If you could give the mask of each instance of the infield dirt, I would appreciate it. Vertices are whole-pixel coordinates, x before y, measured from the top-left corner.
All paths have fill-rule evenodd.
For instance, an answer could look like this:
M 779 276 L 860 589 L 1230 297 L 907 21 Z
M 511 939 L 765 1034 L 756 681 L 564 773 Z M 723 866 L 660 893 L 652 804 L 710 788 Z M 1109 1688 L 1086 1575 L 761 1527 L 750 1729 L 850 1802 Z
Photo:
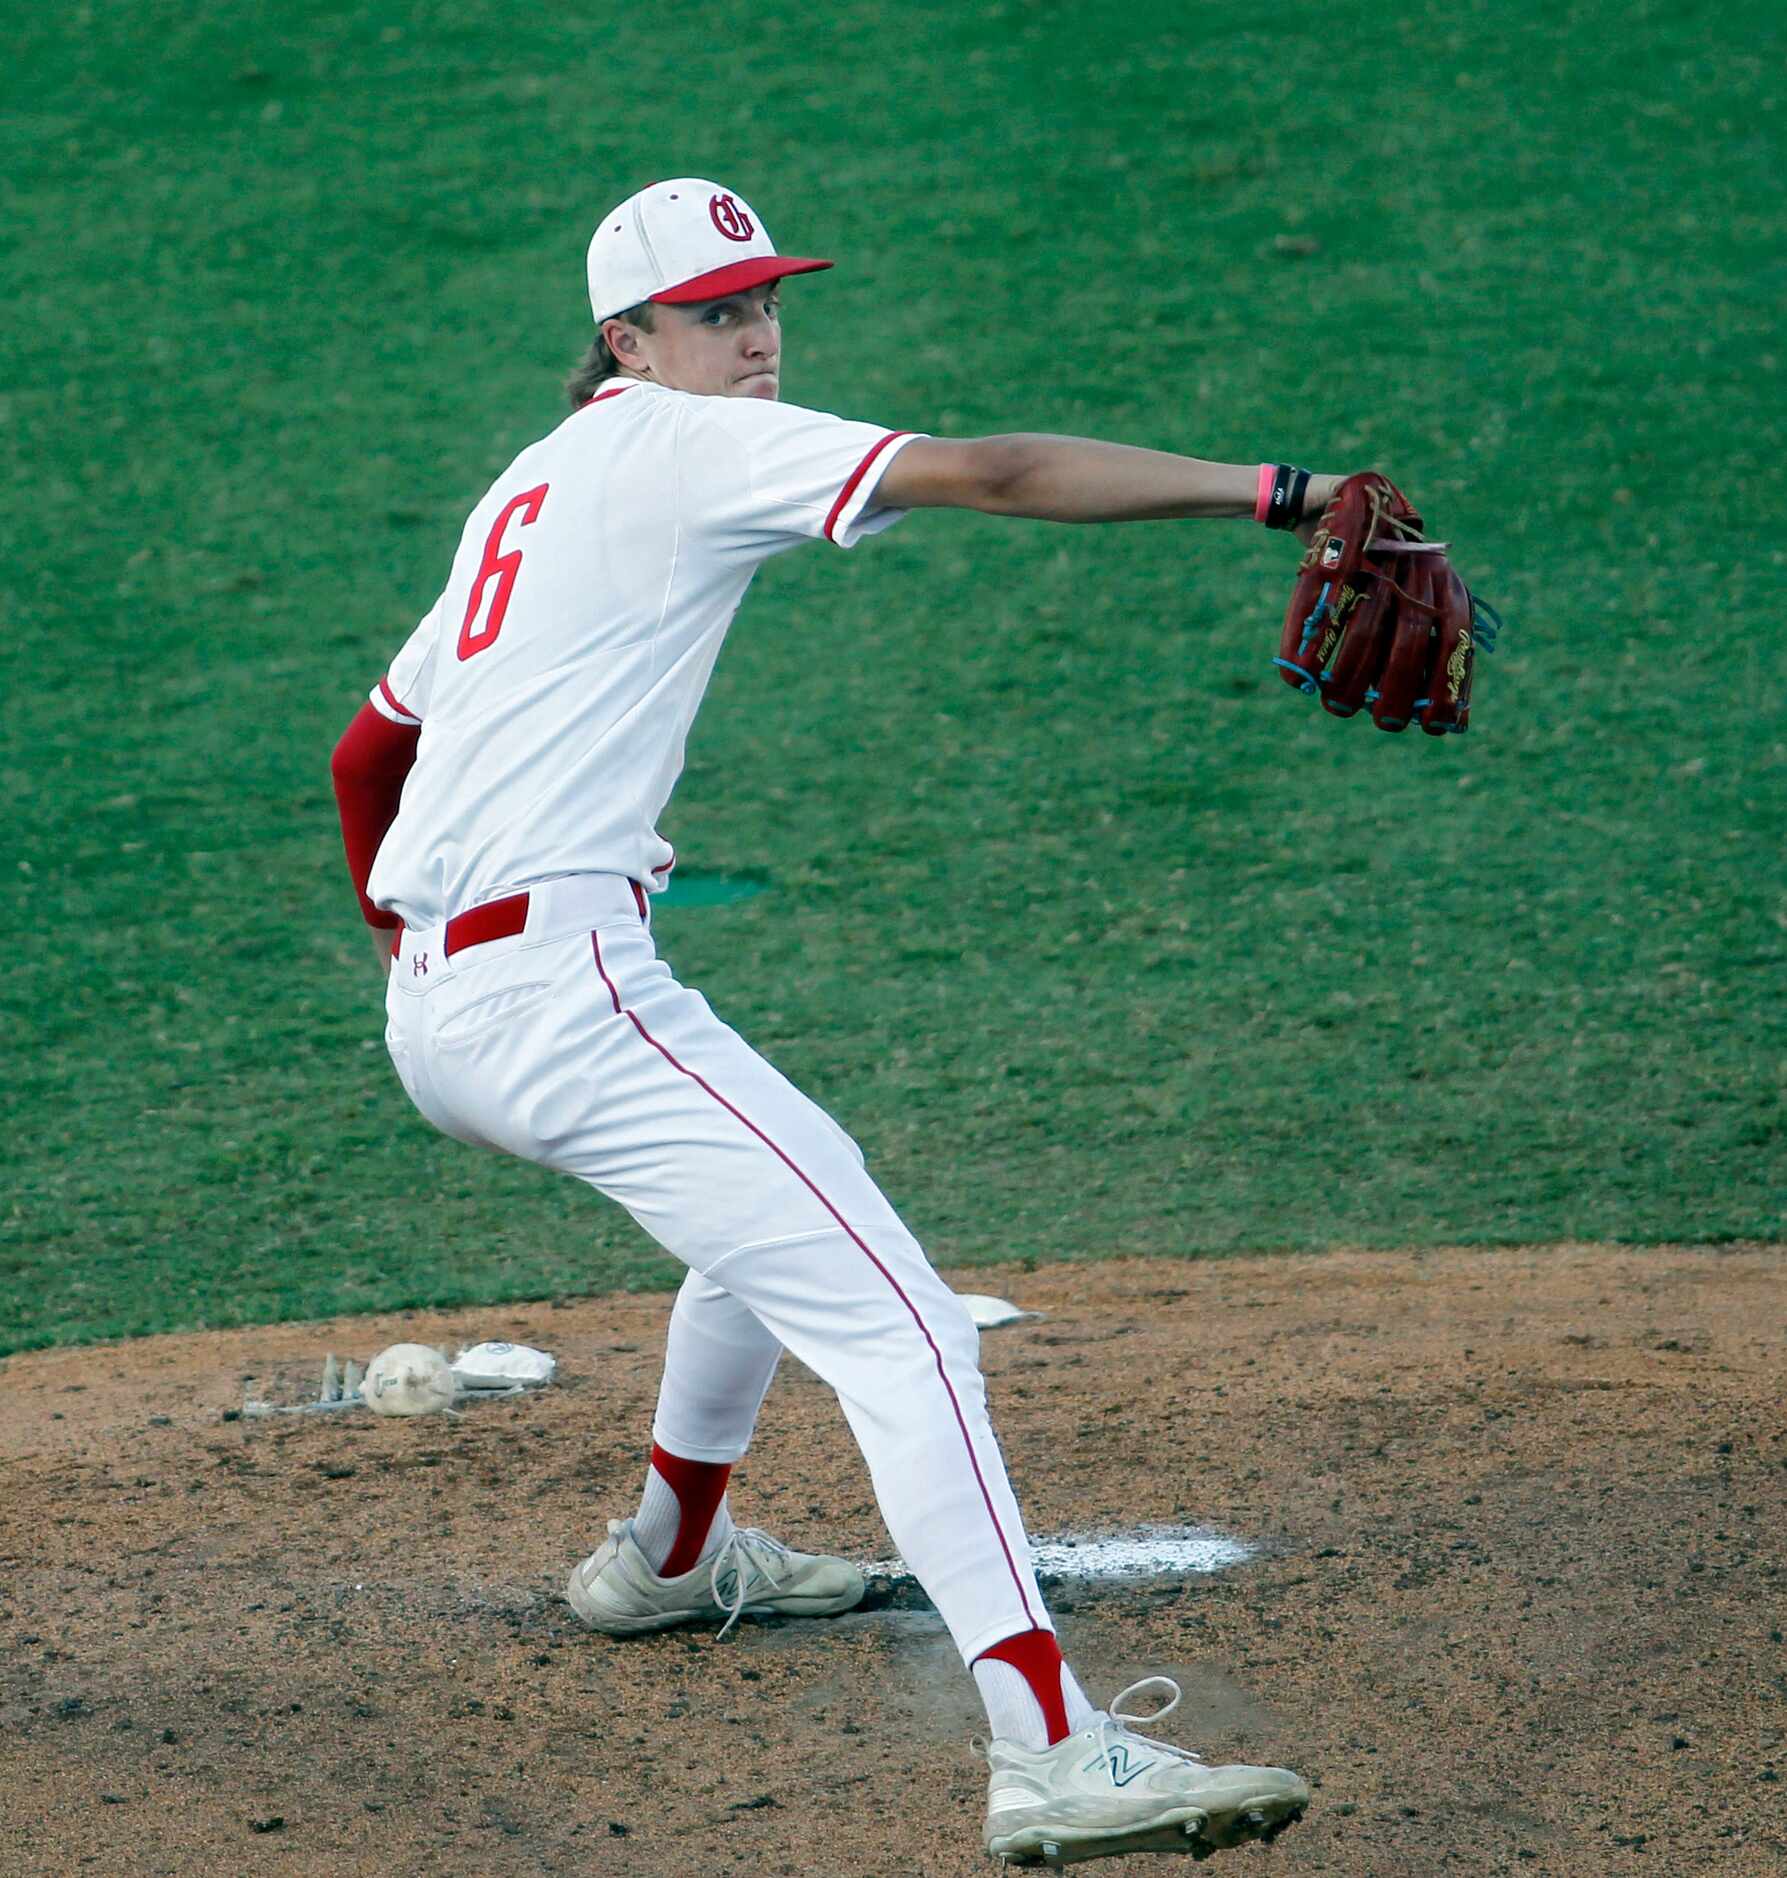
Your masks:
M 833 1623 L 748 1623 L 724 1641 L 692 1632 L 621 1644 L 581 1632 L 558 1596 L 566 1571 L 636 1499 L 668 1297 L 625 1296 L 192 1335 L 17 1357 L 0 1366 L 0 1872 L 107 1873 L 936 1874 L 990 1871 L 979 1845 L 983 1770 L 968 1752 L 979 1709 L 937 1619 L 900 1593 Z M 1037 1535 L 1204 1521 L 1262 1544 L 1261 1557 L 1218 1579 L 1054 1588 L 1066 1649 L 1099 1701 L 1146 1672 L 1176 1675 L 1187 1699 L 1161 1732 L 1215 1757 L 1283 1760 L 1313 1778 L 1315 1808 L 1277 1847 L 1222 1854 L 1208 1869 L 1292 1873 L 1761 1874 L 1787 1871 L 1780 1771 L 1787 1762 L 1787 1440 L 1783 1252 L 1756 1246 L 1348 1255 L 974 1270 L 962 1288 L 1005 1293 L 1047 1316 L 984 1336 L 993 1411 Z M 540 1396 L 474 1405 L 460 1420 L 221 1419 L 249 1393 L 301 1400 L 329 1350 L 363 1359 L 393 1340 L 453 1341 L 527 1339 L 558 1354 L 562 1380 Z M 889 1549 L 853 1445 L 830 1393 L 788 1363 L 732 1495 L 737 1514 L 798 1544 L 872 1559 Z M 1166 1859 L 1092 1865 L 1091 1871 L 1167 1872 Z

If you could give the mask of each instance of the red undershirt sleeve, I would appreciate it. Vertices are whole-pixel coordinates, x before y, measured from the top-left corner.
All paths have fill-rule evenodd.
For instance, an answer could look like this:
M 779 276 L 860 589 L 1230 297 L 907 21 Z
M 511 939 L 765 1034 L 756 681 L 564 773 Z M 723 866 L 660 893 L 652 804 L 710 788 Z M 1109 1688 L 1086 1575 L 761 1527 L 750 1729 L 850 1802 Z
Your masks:
M 367 897 L 367 884 L 378 850 L 398 811 L 404 783 L 416 757 L 420 724 L 396 724 L 368 703 L 363 705 L 336 745 L 330 765 L 349 869 L 365 920 L 371 927 L 390 930 L 401 924 L 397 916 L 374 905 Z

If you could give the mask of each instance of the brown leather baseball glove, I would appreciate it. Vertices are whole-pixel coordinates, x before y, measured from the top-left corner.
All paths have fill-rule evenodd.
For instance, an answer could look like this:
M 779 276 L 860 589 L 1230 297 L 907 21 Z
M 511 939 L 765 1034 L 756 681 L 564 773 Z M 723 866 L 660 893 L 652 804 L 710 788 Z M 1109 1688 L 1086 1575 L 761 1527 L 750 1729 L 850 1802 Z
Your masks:
M 1336 488 L 1302 561 L 1287 612 L 1276 664 L 1288 683 L 1320 698 L 1326 711 L 1348 718 L 1368 705 L 1379 729 L 1396 732 L 1417 721 L 1432 736 L 1467 730 L 1476 651 L 1492 652 L 1501 622 L 1494 610 L 1473 596 L 1448 562 L 1446 544 L 1426 541 L 1420 516 L 1387 476 L 1368 471 L 1348 477 Z

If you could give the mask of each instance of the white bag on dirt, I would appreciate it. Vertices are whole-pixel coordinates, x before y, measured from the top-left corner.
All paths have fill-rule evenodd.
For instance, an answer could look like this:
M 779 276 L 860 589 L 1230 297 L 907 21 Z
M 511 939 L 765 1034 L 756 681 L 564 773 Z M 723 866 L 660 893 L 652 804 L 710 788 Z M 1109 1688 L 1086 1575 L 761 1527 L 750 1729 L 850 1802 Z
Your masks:
M 531 1346 L 503 1341 L 487 1341 L 462 1351 L 451 1366 L 462 1390 L 508 1390 L 517 1386 L 530 1387 L 544 1386 L 553 1380 L 556 1370 L 556 1359 L 551 1354 Z

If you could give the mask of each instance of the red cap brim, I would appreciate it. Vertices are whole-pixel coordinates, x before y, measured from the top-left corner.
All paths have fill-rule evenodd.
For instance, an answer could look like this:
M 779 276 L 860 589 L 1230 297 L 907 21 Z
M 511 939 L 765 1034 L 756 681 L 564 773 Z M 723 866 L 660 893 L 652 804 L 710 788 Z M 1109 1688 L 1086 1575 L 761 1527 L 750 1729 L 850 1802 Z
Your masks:
M 732 263 L 650 296 L 654 303 L 686 304 L 718 299 L 791 275 L 828 269 L 835 264 L 830 260 L 776 256 L 762 256 Z

